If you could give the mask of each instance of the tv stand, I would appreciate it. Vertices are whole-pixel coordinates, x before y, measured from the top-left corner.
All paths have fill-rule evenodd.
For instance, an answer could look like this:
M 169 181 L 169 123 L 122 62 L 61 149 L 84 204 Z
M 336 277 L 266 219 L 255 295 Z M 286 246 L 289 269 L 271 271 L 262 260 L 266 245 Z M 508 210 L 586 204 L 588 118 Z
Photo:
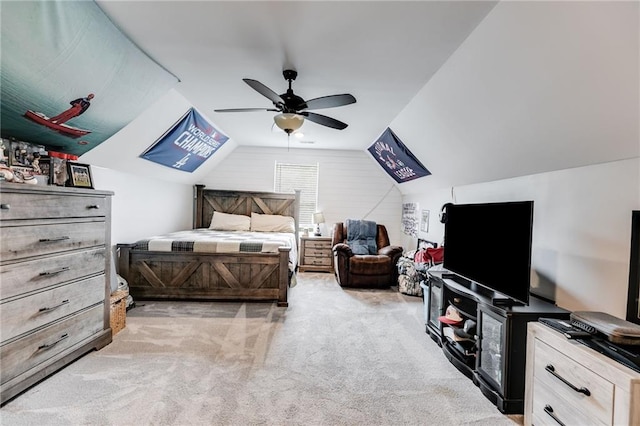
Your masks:
M 463 280 L 462 278 L 457 275 L 453 273 L 442 273 L 441 278 L 444 279 L 450 279 L 459 280 Z
M 437 299 L 425 298 L 425 303 L 429 304 L 427 311 L 428 315 L 427 332 L 442 348 L 444 355 L 458 370 L 471 379 L 484 395 L 504 414 L 524 414 L 525 363 L 527 323 L 543 317 L 569 319 L 570 312 L 532 295 L 528 305 L 518 304 L 510 299 L 497 299 L 492 291 L 444 271 L 445 272 L 428 272 L 430 290 L 424 294 L 438 295 Z M 444 315 L 448 305 L 453 305 L 459 312 L 464 321 L 456 326 L 437 322 L 438 315 Z M 455 328 L 461 328 L 468 319 L 476 323 L 475 331 L 470 339 L 462 341 L 456 340 Z M 432 306 L 435 301 L 439 301 L 439 306 Z
M 525 304 L 519 301 L 513 300 L 515 299 L 495 297 L 491 299 L 493 307 L 494 306 L 512 307 L 515 306 L 525 306 Z

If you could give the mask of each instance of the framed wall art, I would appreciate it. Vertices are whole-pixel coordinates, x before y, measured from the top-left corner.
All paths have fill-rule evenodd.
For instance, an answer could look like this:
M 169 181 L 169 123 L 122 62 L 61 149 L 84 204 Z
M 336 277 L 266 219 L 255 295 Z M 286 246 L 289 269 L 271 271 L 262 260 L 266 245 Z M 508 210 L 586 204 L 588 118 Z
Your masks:
M 402 205 L 401 228 L 403 233 L 410 236 L 417 238 L 418 234 L 418 220 L 417 216 L 418 208 L 418 203 L 403 203 Z
M 421 213 L 420 231 L 424 232 L 428 232 L 429 230 L 429 223 L 430 211 L 428 210 L 422 210 Z
M 89 164 L 84 164 L 69 162 L 67 162 L 67 168 L 68 178 L 67 185 L 72 187 L 87 188 L 93 189 L 93 183 Z

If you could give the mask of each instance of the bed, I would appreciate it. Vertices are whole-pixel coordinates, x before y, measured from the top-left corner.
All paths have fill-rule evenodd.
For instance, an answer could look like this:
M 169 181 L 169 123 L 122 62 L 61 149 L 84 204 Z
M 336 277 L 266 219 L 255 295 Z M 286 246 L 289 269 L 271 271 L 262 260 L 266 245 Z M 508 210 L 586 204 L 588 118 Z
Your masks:
M 205 189 L 204 185 L 195 185 L 194 193 L 193 230 L 186 230 L 145 239 L 133 243 L 117 244 L 118 272 L 128 283 L 130 293 L 135 300 L 155 300 L 159 299 L 188 300 L 275 301 L 278 306 L 288 306 L 288 288 L 294 284 L 297 265 L 298 233 L 279 233 L 235 231 L 228 233 L 208 229 L 214 216 L 240 215 L 265 219 L 284 217 L 293 217 L 293 231 L 298 230 L 299 192 L 289 194 L 261 192 L 215 190 Z M 221 234 L 214 243 L 205 238 L 210 234 Z

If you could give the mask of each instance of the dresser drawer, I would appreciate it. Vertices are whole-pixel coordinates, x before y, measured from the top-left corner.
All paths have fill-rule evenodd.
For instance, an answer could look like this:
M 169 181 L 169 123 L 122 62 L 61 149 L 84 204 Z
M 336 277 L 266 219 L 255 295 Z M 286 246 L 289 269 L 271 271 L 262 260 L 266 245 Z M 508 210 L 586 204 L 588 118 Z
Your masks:
M 57 223 L 26 226 L 8 226 L 0 228 L 0 257 L 4 262 L 29 257 L 76 249 L 105 245 L 106 229 L 104 221 L 82 221 L 74 223 Z
M 305 250 L 314 249 L 325 249 L 330 250 L 331 246 L 329 241 L 320 241 L 306 240 L 305 243 Z
M 0 220 L 23 219 L 64 218 L 78 218 L 100 216 L 104 217 L 108 213 L 108 208 L 105 197 L 101 196 L 81 196 L 71 197 L 61 194 L 52 194 L 36 193 L 32 194 L 7 192 L 2 194 L 2 204 L 9 207 L 0 209 Z
M 320 249 L 312 248 L 311 249 L 307 248 L 305 250 L 305 258 L 306 256 L 313 257 L 329 257 L 331 254 L 331 250 L 328 248 L 324 249 L 324 250 Z
M 0 301 L 23 294 L 77 279 L 87 276 L 105 273 L 105 247 L 78 252 L 68 253 L 0 266 L 0 281 L 2 285 L 0 292 Z
M 310 257 L 305 256 L 303 264 L 305 265 L 326 266 L 330 266 L 331 264 L 331 260 L 330 258 Z
M 80 313 L 53 324 L 23 338 L 0 346 L 0 359 L 2 359 L 2 369 L 0 369 L 0 383 L 4 383 L 12 379 L 78 343 L 104 330 L 104 307 L 102 303 L 98 305 Z
M 537 426 L 558 426 L 559 424 L 554 417 L 567 426 L 577 426 L 605 424 L 611 424 L 599 422 L 587 412 L 581 410 L 555 392 L 555 389 L 547 386 L 541 381 L 537 379 L 534 382 L 534 395 L 533 410 L 534 424 Z
M 546 344 L 536 339 L 534 349 L 535 353 L 534 370 L 534 405 L 544 405 L 548 404 L 559 409 L 558 403 L 572 408 L 577 413 L 581 413 L 588 418 L 595 419 L 604 424 L 610 424 L 613 415 L 614 397 L 614 385 L 607 380 L 566 355 Z M 573 389 L 554 374 L 560 377 L 578 389 L 585 388 L 590 395 L 586 395 Z M 565 421 L 570 421 L 571 417 L 568 417 Z M 539 382 L 545 387 L 539 386 Z
M 19 335 L 43 326 L 78 311 L 101 302 L 105 297 L 105 275 L 98 276 L 57 287 L 22 298 L 0 304 L 0 337 L 5 342 Z

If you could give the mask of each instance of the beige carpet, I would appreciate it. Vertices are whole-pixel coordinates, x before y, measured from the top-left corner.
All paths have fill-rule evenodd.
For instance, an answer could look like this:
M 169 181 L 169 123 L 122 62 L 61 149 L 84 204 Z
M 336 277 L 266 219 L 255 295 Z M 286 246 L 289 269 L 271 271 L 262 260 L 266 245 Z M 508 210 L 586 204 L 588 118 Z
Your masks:
M 290 291 L 290 307 L 281 309 L 270 303 L 141 302 L 127 314 L 127 325 L 106 348 L 90 353 L 16 398 L 0 409 L 0 422 L 4 425 L 455 425 L 513 425 L 521 422 L 518 416 L 504 416 L 482 395 L 479 389 L 448 362 L 439 348 L 424 332 L 423 306 L 421 298 L 403 295 L 394 290 L 348 290 L 340 288 L 331 274 L 299 273 L 297 286 Z

